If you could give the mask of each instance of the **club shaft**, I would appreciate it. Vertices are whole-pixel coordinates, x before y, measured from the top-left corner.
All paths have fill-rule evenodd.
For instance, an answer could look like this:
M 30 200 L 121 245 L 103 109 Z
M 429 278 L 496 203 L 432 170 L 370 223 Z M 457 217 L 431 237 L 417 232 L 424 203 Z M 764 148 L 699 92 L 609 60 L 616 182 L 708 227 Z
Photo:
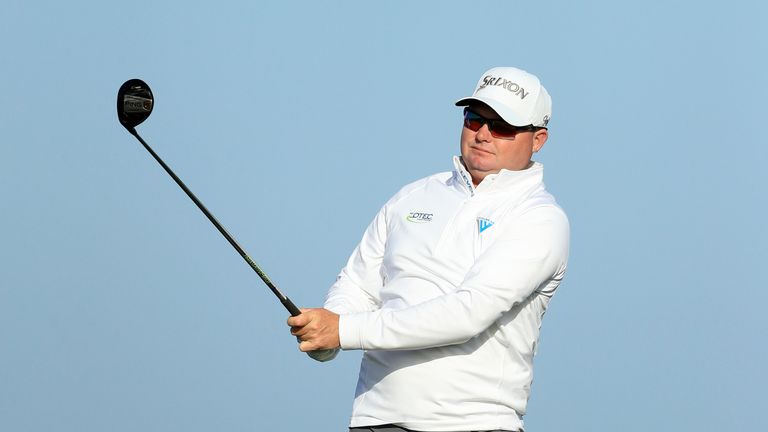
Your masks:
M 171 169 L 153 150 L 141 137 L 134 128 L 127 128 L 130 133 L 135 136 L 144 147 L 163 168 L 174 180 L 178 185 L 197 206 L 209 220 L 227 240 L 256 273 L 289 312 L 293 316 L 297 316 L 301 313 L 297 307 L 284 295 L 279 290 L 251 257 L 246 252 L 218 221 L 214 216 Z

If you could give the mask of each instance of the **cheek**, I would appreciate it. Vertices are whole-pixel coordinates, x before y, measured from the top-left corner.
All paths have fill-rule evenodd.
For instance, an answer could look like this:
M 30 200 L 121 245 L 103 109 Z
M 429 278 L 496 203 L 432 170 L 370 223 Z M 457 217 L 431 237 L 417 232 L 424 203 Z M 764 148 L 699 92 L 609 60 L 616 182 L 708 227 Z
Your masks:
M 520 169 L 528 163 L 532 156 L 532 143 L 526 143 L 515 143 L 512 145 L 504 146 L 500 151 L 499 156 L 501 160 L 511 168 L 516 169 Z
M 462 131 L 460 137 L 460 147 L 463 154 L 469 146 L 473 141 L 474 140 L 473 135 L 473 133 L 466 128 L 462 128 Z
M 460 138 L 462 146 L 474 140 L 474 132 L 462 126 Z

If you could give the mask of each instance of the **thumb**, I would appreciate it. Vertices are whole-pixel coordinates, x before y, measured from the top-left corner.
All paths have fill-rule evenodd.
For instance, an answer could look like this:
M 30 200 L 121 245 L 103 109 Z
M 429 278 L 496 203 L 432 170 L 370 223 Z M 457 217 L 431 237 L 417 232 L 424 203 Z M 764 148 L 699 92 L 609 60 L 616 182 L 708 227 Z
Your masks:
M 301 315 L 289 317 L 287 320 L 287 324 L 290 326 L 296 326 L 300 327 L 306 325 L 310 320 L 308 316 L 306 314 L 302 313 Z

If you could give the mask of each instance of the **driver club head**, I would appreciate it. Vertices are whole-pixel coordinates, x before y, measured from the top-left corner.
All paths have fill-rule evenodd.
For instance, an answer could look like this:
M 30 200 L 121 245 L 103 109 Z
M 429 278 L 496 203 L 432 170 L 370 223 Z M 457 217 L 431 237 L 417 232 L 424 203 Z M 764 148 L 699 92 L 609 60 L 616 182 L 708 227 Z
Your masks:
M 147 119 L 153 110 L 154 101 L 152 92 L 148 85 L 143 81 L 139 79 L 131 79 L 122 84 L 118 92 L 117 101 L 117 112 L 120 123 L 129 131 Z

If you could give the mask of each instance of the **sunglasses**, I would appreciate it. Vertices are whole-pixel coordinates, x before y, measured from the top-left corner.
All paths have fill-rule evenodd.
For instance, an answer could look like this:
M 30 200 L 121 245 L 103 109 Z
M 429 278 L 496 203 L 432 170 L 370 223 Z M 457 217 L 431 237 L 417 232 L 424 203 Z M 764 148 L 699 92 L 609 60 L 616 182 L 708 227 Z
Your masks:
M 532 125 L 529 125 L 520 127 L 511 125 L 502 120 L 491 120 L 484 117 L 465 107 L 464 112 L 464 127 L 476 132 L 486 123 L 490 132 L 494 138 L 503 139 L 514 139 L 517 134 L 523 132 L 536 131 L 538 128 Z

